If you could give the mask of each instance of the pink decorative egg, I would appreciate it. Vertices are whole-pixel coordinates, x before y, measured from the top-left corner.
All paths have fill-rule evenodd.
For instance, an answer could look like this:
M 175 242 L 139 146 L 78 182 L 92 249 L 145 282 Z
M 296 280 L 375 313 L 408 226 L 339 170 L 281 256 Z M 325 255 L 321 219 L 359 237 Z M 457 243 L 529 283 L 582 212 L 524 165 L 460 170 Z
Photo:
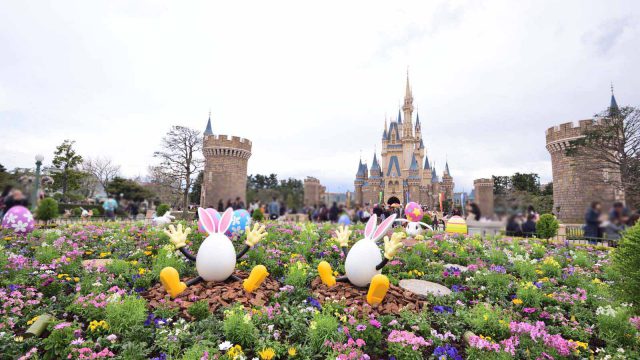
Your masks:
M 408 220 L 412 222 L 417 222 L 421 221 L 423 216 L 423 212 L 421 207 L 418 203 L 414 202 L 409 202 L 405 207 L 405 215 Z
M 2 227 L 4 228 L 13 229 L 16 234 L 27 234 L 34 230 L 35 224 L 34 219 L 32 214 L 26 207 L 22 206 L 13 206 L 4 216 L 2 222 Z

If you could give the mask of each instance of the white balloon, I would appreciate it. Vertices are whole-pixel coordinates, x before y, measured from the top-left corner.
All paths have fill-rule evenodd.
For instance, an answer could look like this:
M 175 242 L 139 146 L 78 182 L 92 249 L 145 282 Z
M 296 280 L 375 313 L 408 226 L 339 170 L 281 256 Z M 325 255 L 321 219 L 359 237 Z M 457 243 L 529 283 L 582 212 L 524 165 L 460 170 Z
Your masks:
M 198 250 L 196 258 L 196 268 L 199 275 L 206 281 L 225 281 L 234 271 L 236 263 L 236 256 L 235 249 L 230 239 L 225 235 L 221 233 L 212 233 L 205 239 Z
M 363 287 L 369 284 L 374 275 L 381 273 L 381 270 L 376 270 L 375 267 L 382 262 L 382 256 L 379 248 L 373 240 L 365 238 L 355 243 L 350 250 L 345 261 L 345 269 L 346 275 L 351 283 L 356 286 Z

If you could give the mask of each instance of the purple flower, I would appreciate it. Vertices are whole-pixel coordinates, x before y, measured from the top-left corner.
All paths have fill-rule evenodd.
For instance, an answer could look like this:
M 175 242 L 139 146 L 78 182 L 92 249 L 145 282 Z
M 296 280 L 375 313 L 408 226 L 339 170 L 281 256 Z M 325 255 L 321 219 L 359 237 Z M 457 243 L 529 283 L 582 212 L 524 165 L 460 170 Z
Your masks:
M 450 306 L 446 306 L 438 305 L 433 307 L 433 311 L 436 313 L 448 313 L 452 314 L 453 312 L 453 310 Z
M 358 331 L 362 331 L 366 330 L 367 326 L 366 328 L 366 325 L 362 324 L 358 325 L 357 324 L 356 330 Z
M 319 310 L 323 309 L 319 301 L 311 297 L 308 297 L 307 300 L 308 303 Z

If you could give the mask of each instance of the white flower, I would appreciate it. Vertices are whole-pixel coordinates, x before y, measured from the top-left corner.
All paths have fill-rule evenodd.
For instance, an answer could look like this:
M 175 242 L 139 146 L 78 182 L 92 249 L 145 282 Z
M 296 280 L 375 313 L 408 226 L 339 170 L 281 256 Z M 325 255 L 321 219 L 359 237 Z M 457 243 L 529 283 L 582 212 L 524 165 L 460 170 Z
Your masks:
M 21 221 L 17 221 L 19 222 L 14 223 L 11 225 L 14 229 L 15 232 L 26 232 L 27 227 L 28 223 L 24 223 Z
M 224 351 L 225 351 L 231 348 L 232 347 L 232 343 L 228 341 L 225 341 L 219 345 L 219 350 Z
M 6 218 L 10 224 L 14 223 L 17 218 L 17 216 L 15 214 L 11 213 L 6 215 Z
M 33 219 L 33 215 L 29 212 L 25 213 L 24 212 L 23 217 L 28 221 L 32 221 Z

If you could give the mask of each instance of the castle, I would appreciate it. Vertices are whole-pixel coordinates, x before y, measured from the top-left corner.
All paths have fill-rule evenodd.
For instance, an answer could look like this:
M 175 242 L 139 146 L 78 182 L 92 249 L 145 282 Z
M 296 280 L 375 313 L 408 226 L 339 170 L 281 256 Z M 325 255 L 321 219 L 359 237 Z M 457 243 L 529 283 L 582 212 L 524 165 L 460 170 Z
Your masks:
M 598 160 L 586 154 L 575 156 L 567 156 L 566 151 L 573 141 L 584 136 L 584 132 L 591 127 L 600 125 L 604 118 L 580 120 L 577 127 L 572 122 L 564 123 L 546 130 L 546 147 L 551 156 L 552 166 L 554 212 L 558 219 L 566 223 L 583 223 L 585 213 L 592 201 L 600 201 L 606 211 L 615 201 L 624 201 L 624 194 L 616 189 L 611 182 L 619 182 L 620 174 L 607 171 L 608 165 L 598 166 Z M 609 111 L 619 111 L 615 97 L 612 91 Z M 593 170 L 600 167 L 601 171 Z
M 226 135 L 214 135 L 212 131 L 211 120 L 211 113 L 204 133 L 203 146 L 203 152 L 205 159 L 204 175 L 202 184 L 200 206 L 217 208 L 218 203 L 221 199 L 225 206 L 229 199 L 234 200 L 237 196 L 246 203 L 247 164 L 251 154 L 252 142 L 246 139 L 235 136 L 230 137 Z
M 398 113 L 397 121 L 391 121 L 388 127 L 386 118 L 383 132 L 380 162 L 375 152 L 370 169 L 360 160 L 354 183 L 355 187 L 355 204 L 360 205 L 382 203 L 398 203 L 405 204 L 410 201 L 414 201 L 433 209 L 439 206 L 440 193 L 446 200 L 453 199 L 454 183 L 450 173 L 448 163 L 445 166 L 441 181 L 438 176 L 434 164 L 429 162 L 422 136 L 420 119 L 416 112 L 415 126 L 413 120 L 413 113 L 414 109 L 412 92 L 407 75 L 404 103 Z

